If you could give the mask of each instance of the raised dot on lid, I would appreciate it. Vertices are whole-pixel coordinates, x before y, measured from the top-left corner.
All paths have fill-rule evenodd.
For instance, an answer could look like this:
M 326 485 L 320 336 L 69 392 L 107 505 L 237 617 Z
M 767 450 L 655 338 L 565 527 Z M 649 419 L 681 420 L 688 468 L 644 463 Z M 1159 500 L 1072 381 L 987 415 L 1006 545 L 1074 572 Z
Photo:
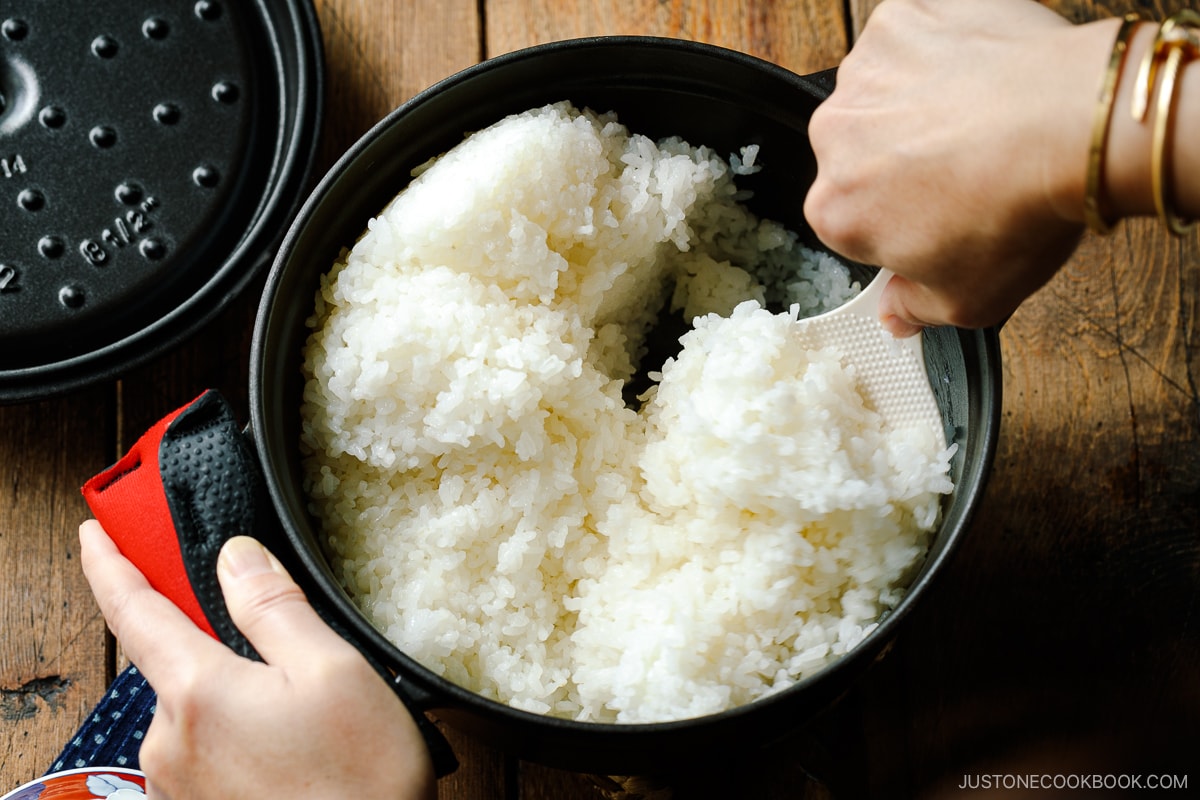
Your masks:
M 127 205 L 135 205 L 143 198 L 143 192 L 141 187 L 134 183 L 126 181 L 118 185 L 114 192 L 115 198 L 120 202 Z
M 142 26 L 142 32 L 145 37 L 149 39 L 161 40 L 168 36 L 170 29 L 169 25 L 166 20 L 156 17 L 152 17 L 145 20 Z
M 62 127 L 66 122 L 67 117 L 65 112 L 62 108 L 55 106 L 46 106 L 39 112 L 39 120 L 43 126 L 49 129 L 57 129 Z
M 28 24 L 23 20 L 16 18 L 9 18 L 0 23 L 0 32 L 3 36 L 11 41 L 21 41 L 28 35 L 29 29 Z
M 154 238 L 146 238 L 139 245 L 139 252 L 146 258 L 150 260 L 160 260 L 166 253 L 166 246 L 161 240 Z
M 179 107 L 169 103 L 159 103 L 154 108 L 152 114 L 156 122 L 165 125 L 174 125 L 179 121 L 181 113 Z
M 94 146 L 101 149 L 105 149 L 110 148 L 116 144 L 117 138 L 116 132 L 113 128 L 106 126 L 94 126 L 89 133 L 89 139 Z
M 109 59 L 115 57 L 119 49 L 119 43 L 113 37 L 106 35 L 102 35 L 95 38 L 91 44 L 91 50 L 93 54 L 100 58 Z
M 39 211 L 45 206 L 45 197 L 40 191 L 31 189 L 24 189 L 18 195 L 17 200 L 20 207 L 28 211 Z
M 60 237 L 54 236 L 43 236 L 38 243 L 38 249 L 41 255 L 48 259 L 56 259 L 61 257 L 65 252 L 65 243 Z
M 86 295 L 83 289 L 75 285 L 68 284 L 60 288 L 58 295 L 59 300 L 66 308 L 77 309 L 83 306 L 86 301 Z
M 208 21 L 212 21 L 218 19 L 222 13 L 222 8 L 219 2 L 215 0 L 199 0 L 194 7 L 194 12 L 198 18 Z
M 218 170 L 214 167 L 210 165 L 200 165 L 193 170 L 192 177 L 194 182 L 200 187 L 211 188 L 215 187 L 220 181 L 220 175 Z
M 211 92 L 213 99 L 224 104 L 231 104 L 237 101 L 239 94 L 239 90 L 236 84 L 226 81 L 221 81 L 213 85 Z

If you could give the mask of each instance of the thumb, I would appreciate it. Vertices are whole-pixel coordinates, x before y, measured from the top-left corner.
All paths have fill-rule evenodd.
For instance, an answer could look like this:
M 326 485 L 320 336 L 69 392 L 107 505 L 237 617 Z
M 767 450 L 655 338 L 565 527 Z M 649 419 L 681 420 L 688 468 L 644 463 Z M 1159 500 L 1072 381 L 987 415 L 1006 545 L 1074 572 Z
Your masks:
M 881 317 L 880 321 L 883 327 L 896 338 L 906 338 L 919 334 L 926 326 L 911 322 L 895 313 L 884 312 Z
M 922 300 L 920 286 L 895 273 L 885 287 L 880 297 L 878 311 L 881 323 L 886 330 L 897 338 L 907 338 L 920 333 L 922 329 L 931 323 L 925 320 L 918 314 L 914 312 L 914 307 L 920 308 Z
M 307 652 L 311 653 L 314 645 L 320 646 L 331 638 L 341 641 L 325 624 L 311 607 L 302 591 L 279 561 L 256 540 L 247 536 L 235 536 L 225 543 L 218 557 L 217 574 L 229 613 L 233 621 L 268 664 L 288 661 Z

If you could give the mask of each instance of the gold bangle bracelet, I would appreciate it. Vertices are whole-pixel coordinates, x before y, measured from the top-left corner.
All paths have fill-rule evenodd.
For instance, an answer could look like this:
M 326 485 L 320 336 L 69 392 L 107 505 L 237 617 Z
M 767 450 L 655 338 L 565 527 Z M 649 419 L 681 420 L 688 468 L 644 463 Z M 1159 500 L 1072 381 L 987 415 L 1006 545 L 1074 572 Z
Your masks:
M 1178 236 L 1184 235 L 1196 224 L 1195 220 L 1187 221 L 1174 212 L 1171 202 L 1171 166 L 1169 145 L 1173 139 L 1172 114 L 1178 75 L 1185 60 L 1200 57 L 1200 14 L 1186 9 L 1173 15 L 1162 23 L 1152 46 L 1145 55 L 1139 68 L 1132 109 L 1134 120 L 1141 122 L 1145 120 L 1150 105 L 1149 98 L 1155 82 L 1159 61 L 1163 61 L 1161 78 L 1156 99 L 1151 152 L 1151 181 L 1156 210 L 1160 218 L 1171 233 Z
M 1092 135 L 1088 155 L 1084 202 L 1084 221 L 1090 229 L 1099 234 L 1108 234 L 1111 230 L 1102 196 L 1105 170 L 1105 157 L 1117 87 L 1130 40 L 1140 18 L 1132 12 L 1124 17 L 1115 39 L 1107 68 L 1102 81 L 1093 119 Z

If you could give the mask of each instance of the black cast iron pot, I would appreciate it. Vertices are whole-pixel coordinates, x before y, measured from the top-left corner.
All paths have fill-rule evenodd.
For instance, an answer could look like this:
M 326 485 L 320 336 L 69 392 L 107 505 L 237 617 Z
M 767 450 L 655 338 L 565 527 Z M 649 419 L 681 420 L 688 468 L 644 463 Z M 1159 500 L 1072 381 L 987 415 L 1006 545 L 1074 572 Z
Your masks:
M 322 180 L 296 218 L 273 265 L 259 311 L 251 352 L 251 433 L 270 503 L 286 540 L 271 545 L 286 554 L 313 601 L 341 632 L 387 671 L 411 708 L 429 712 L 518 756 L 554 766 L 594 773 L 641 774 L 760 748 L 792 732 L 841 695 L 893 638 L 898 627 L 946 563 L 980 502 L 997 439 L 1001 401 L 1000 351 L 996 331 L 932 330 L 925 332 L 927 365 L 950 440 L 959 444 L 951 469 L 956 488 L 945 500 L 942 522 L 927 559 L 902 603 L 854 650 L 824 670 L 771 697 L 723 713 L 671 723 L 623 725 L 573 722 L 531 714 L 485 699 L 434 675 L 394 647 L 359 613 L 333 575 L 320 546 L 321 532 L 306 508 L 300 465 L 301 351 L 320 275 L 329 269 L 341 248 L 352 245 L 370 219 L 408 182 L 411 169 L 457 144 L 466 134 L 514 113 L 563 99 L 600 111 L 615 111 L 630 130 L 656 137 L 675 135 L 727 154 L 746 144 L 759 143 L 763 170 L 740 183 L 755 192 L 750 206 L 762 216 L 778 219 L 816 244 L 802 215 L 802 199 L 816 172 L 806 125 L 814 109 L 830 92 L 831 73 L 805 78 L 743 54 L 690 42 L 652 38 L 606 37 L 546 44 L 492 59 L 440 82 L 396 110 L 362 138 Z

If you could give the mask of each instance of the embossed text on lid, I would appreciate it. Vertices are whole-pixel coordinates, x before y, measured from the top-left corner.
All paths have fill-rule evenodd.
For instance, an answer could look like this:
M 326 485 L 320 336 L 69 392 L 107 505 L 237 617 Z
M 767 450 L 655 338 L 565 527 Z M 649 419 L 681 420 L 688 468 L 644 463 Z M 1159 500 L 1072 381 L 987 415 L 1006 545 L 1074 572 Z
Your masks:
M 323 107 L 320 34 L 310 0 L 271 0 L 261 3 L 225 3 L 215 0 L 162 4 L 150 9 L 120 0 L 11 0 L 0 13 L 0 207 L 5 207 L 0 256 L 0 403 L 37 397 L 112 377 L 184 339 L 231 301 L 268 259 L 304 195 Z

